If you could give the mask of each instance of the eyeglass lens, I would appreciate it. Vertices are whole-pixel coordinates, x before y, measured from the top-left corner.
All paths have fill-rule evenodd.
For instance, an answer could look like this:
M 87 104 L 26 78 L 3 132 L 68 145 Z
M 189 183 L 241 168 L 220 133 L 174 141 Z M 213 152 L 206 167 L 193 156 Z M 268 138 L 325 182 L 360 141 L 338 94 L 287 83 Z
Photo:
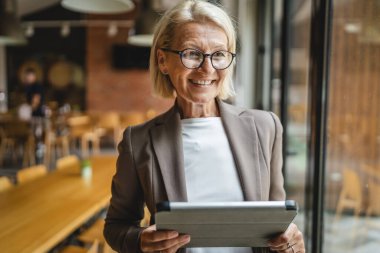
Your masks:
M 193 49 L 187 49 L 183 51 L 182 50 L 181 59 L 181 60 L 184 66 L 191 69 L 200 67 L 204 61 L 205 55 L 200 51 Z M 217 69 L 224 69 L 228 67 L 231 63 L 233 59 L 233 54 L 227 51 L 218 51 L 211 54 L 210 56 L 211 62 L 214 68 Z

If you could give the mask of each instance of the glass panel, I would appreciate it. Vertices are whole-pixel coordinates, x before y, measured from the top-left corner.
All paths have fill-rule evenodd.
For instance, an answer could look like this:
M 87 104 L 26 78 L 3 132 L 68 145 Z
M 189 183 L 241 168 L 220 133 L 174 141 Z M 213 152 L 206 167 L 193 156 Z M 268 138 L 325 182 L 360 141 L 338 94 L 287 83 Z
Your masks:
M 308 95 L 309 51 L 310 37 L 311 0 L 298 0 L 296 1 L 289 1 L 290 7 L 291 28 L 290 26 L 289 76 L 289 80 L 287 106 L 287 138 L 286 147 L 285 169 L 284 173 L 285 179 L 285 186 L 287 193 L 287 199 L 294 199 L 299 203 L 300 213 L 297 217 L 295 222 L 302 231 L 304 230 L 305 218 L 305 204 L 304 206 L 307 159 L 307 117 Z
M 324 252 L 358 252 L 362 253 L 379 251 L 380 243 L 380 92 L 380 2 L 376 0 L 335 0 L 332 27 L 332 48 L 330 72 L 327 131 L 326 189 L 325 196 L 325 225 Z
M 286 103 L 287 108 L 286 143 L 285 149 L 286 151 L 284 177 L 285 175 L 285 186 L 287 194 L 287 199 L 295 199 L 299 204 L 300 212 L 295 221 L 300 230 L 303 231 L 305 222 L 305 207 L 304 203 L 305 195 L 306 171 L 307 161 L 306 162 L 307 152 L 306 146 L 307 142 L 307 116 L 308 94 L 308 87 L 310 28 L 311 6 L 311 0 L 295 0 L 293 1 L 288 1 L 289 7 L 290 26 L 288 36 L 290 36 L 289 41 L 289 48 L 288 85 L 287 89 L 288 97 Z M 278 17 L 282 15 L 283 1 L 275 1 L 275 25 L 274 29 L 275 33 L 273 65 L 272 90 L 272 110 L 278 115 L 280 115 L 281 103 L 281 85 L 283 85 L 280 81 L 281 68 L 285 67 L 281 63 L 281 40 L 280 35 L 283 21 Z

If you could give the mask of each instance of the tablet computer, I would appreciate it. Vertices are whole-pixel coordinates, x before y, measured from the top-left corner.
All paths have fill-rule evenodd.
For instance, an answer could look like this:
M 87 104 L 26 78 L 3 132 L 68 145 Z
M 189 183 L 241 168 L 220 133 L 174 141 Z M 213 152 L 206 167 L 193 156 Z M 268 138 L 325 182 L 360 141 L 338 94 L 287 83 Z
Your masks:
M 173 230 L 177 231 L 181 234 L 189 234 L 192 240 L 185 247 L 267 247 L 268 240 L 284 232 L 297 215 L 298 209 L 297 203 L 291 199 L 286 201 L 222 202 L 162 202 L 157 205 L 157 211 L 155 215 L 155 219 L 157 230 Z

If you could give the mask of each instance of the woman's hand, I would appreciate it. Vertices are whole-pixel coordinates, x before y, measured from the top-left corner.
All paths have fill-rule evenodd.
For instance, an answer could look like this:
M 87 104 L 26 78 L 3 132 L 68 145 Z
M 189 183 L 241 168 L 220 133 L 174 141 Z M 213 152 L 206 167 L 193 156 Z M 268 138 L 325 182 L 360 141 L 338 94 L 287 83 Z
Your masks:
M 146 228 L 142 233 L 140 237 L 140 247 L 142 252 L 149 252 L 170 253 L 174 253 L 181 247 L 190 242 L 190 235 L 181 235 L 176 231 L 156 231 L 156 225 L 151 226 Z
M 276 252 L 283 253 L 305 253 L 305 247 L 302 233 L 294 223 L 291 223 L 289 227 L 284 233 L 273 239 L 269 241 L 269 246 L 271 250 Z

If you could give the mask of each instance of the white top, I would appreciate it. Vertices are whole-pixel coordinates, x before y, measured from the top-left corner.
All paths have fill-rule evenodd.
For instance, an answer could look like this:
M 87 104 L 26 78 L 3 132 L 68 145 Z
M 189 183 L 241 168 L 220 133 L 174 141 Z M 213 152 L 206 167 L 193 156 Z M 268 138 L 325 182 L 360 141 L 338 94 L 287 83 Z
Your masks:
M 188 201 L 191 202 L 218 202 L 216 201 L 233 202 L 244 201 L 243 195 L 238 175 L 229 143 L 220 117 L 209 117 L 207 118 L 193 118 L 181 120 L 185 175 Z M 252 253 L 251 248 L 188 248 L 187 253 Z

